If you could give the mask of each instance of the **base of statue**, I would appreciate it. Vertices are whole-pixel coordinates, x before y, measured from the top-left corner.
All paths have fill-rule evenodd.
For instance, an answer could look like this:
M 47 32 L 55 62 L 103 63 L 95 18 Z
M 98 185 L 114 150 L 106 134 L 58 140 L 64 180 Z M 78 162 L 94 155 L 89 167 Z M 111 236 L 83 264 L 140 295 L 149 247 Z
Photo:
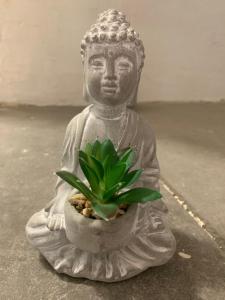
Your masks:
M 118 249 L 105 252 L 93 253 L 79 249 L 76 245 L 71 243 L 66 236 L 65 229 L 54 231 L 49 230 L 47 226 L 49 211 L 44 209 L 32 216 L 26 226 L 26 232 L 29 242 L 40 251 L 54 269 L 59 273 L 64 273 L 73 277 L 86 278 L 93 280 L 108 282 L 112 282 L 121 281 L 132 277 L 151 267 L 165 264 L 173 255 L 175 251 L 176 245 L 175 239 L 169 228 L 164 224 L 163 219 L 150 205 L 141 210 L 140 221 L 129 243 Z

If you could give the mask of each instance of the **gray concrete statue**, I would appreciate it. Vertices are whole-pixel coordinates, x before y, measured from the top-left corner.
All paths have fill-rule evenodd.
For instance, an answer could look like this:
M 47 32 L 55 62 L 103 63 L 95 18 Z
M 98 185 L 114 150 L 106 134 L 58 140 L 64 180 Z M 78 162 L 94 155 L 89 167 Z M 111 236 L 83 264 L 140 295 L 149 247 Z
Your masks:
M 159 191 L 159 167 L 156 155 L 156 146 L 154 134 L 149 124 L 134 111 L 127 107 L 136 101 L 137 92 L 142 69 L 144 62 L 144 47 L 138 35 L 127 21 L 125 16 L 113 8 L 100 14 L 97 21 L 85 35 L 81 45 L 81 53 L 84 70 L 84 95 L 92 103 L 71 120 L 67 128 L 64 143 L 61 169 L 72 172 L 84 180 L 86 180 L 78 162 L 78 153 L 80 149 L 84 149 L 85 145 L 96 140 L 110 139 L 117 150 L 129 147 L 135 149 L 136 157 L 134 169 L 143 168 L 143 173 L 134 186 L 139 187 L 147 187 Z M 65 224 L 65 202 L 74 192 L 73 188 L 62 179 L 58 179 L 55 197 L 46 207 L 32 216 L 28 222 L 26 228 L 27 237 L 31 244 L 37 248 L 57 272 L 64 273 L 74 277 L 82 277 L 107 282 L 120 281 L 131 277 L 150 267 L 164 264 L 173 256 L 175 249 L 175 240 L 170 230 L 165 224 L 164 220 L 167 210 L 161 199 L 154 202 L 139 203 L 135 205 L 121 218 L 111 221 L 89 219 L 77 213 L 75 217 L 78 227 L 70 230 Z

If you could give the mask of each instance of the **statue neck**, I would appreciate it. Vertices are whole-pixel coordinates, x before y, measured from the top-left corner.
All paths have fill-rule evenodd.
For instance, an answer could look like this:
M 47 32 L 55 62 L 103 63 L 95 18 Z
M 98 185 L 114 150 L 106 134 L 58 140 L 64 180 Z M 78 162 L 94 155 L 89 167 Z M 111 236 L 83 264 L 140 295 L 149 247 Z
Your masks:
M 125 115 L 126 113 L 126 104 L 127 103 L 114 106 L 110 106 L 103 104 L 95 102 L 94 103 L 92 107 L 92 111 L 96 117 L 98 117 L 102 119 L 118 119 Z

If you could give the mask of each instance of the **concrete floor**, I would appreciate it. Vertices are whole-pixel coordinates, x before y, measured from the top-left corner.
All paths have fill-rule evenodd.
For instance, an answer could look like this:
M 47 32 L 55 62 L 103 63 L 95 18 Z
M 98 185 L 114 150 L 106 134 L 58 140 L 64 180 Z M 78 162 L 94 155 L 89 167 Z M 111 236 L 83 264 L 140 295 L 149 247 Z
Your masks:
M 215 104 L 211 103 L 199 104 L 166 104 L 149 106 L 149 110 L 140 107 L 140 111 L 151 122 L 155 129 L 158 140 L 158 155 L 160 162 L 162 178 L 185 202 L 190 210 L 202 220 L 208 230 L 216 239 L 219 244 L 225 249 L 225 146 L 225 103 Z
M 225 120 L 225 104 L 154 104 L 148 105 L 140 105 L 138 109 L 150 122 L 156 132 L 158 143 L 158 153 L 162 174 L 162 191 L 170 210 L 169 221 L 177 241 L 177 252 L 171 261 L 166 265 L 149 269 L 141 274 L 124 282 L 108 284 L 81 279 L 75 279 L 55 273 L 44 259 L 27 243 L 24 233 L 24 227 L 29 217 L 35 212 L 39 210 L 53 197 L 56 177 L 52 173 L 58 170 L 62 142 L 66 125 L 71 118 L 83 108 L 38 108 L 32 107 L 10 108 L 0 107 L 0 190 L 1 194 L 0 209 L 2 216 L 0 220 L 0 299 L 37 300 L 41 299 L 110 300 L 139 300 L 143 299 L 176 300 L 221 300 L 225 300 L 225 257 L 224 253 L 225 237 L 225 167 L 225 140 L 224 136 Z M 183 208 L 172 194 L 177 194 L 189 212 Z M 189 258 L 180 257 L 179 252 L 190 254 Z M 198 225 L 205 223 L 204 228 Z M 192 218 L 189 213 L 195 214 Z

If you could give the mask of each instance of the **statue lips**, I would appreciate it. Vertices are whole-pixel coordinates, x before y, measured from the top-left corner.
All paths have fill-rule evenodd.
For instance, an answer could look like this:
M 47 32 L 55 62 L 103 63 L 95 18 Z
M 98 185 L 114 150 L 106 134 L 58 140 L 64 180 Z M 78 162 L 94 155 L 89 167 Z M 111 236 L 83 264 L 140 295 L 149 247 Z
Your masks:
M 102 92 L 105 94 L 111 95 L 116 94 L 117 90 L 117 88 L 118 88 L 116 83 L 112 82 L 110 84 L 110 82 L 108 83 L 103 83 L 101 87 Z

